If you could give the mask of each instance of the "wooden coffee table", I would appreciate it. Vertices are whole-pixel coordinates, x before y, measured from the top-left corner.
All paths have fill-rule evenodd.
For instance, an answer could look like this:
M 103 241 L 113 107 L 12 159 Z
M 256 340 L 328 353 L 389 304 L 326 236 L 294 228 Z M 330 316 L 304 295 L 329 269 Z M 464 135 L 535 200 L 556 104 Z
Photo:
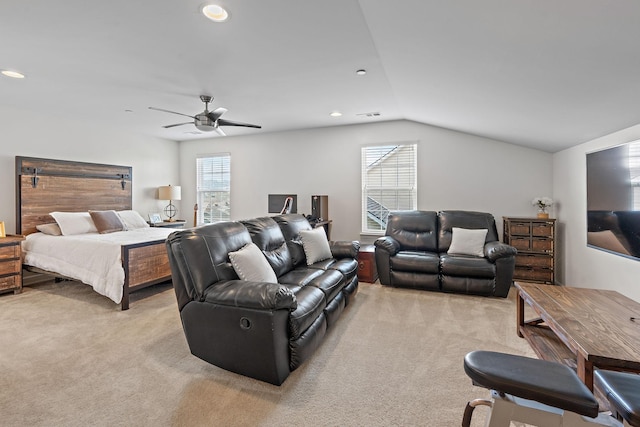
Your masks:
M 561 362 L 575 368 L 579 377 L 593 392 L 593 371 L 595 367 L 623 371 L 640 372 L 640 304 L 614 291 L 528 283 L 515 283 L 518 292 L 517 305 L 517 334 L 528 341 L 539 358 Z M 525 302 L 534 310 L 540 318 L 525 321 Z

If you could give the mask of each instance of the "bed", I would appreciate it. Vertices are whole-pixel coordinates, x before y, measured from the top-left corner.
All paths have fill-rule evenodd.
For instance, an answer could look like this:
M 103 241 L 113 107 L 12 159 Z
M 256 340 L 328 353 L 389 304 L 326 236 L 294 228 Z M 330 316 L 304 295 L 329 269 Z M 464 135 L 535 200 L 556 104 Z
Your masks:
M 92 233 L 63 236 L 52 236 L 38 231 L 37 227 L 56 223 L 50 212 L 64 212 L 115 211 L 119 213 L 132 212 L 132 167 L 16 156 L 16 222 L 17 234 L 25 235 L 23 267 L 28 270 L 61 278 L 78 280 L 90 285 L 98 292 L 110 298 L 125 310 L 129 309 L 130 293 L 142 288 L 171 280 L 171 274 L 165 244 L 166 235 L 175 230 L 142 226 L 135 230 L 120 231 L 106 234 Z M 84 268 L 91 263 L 90 258 L 98 259 L 109 252 L 112 261 L 102 260 L 101 268 L 108 264 L 116 270 L 103 270 L 76 272 L 70 270 L 71 263 Z M 89 250 L 89 244 L 99 245 Z M 96 253 L 104 254 L 96 257 Z

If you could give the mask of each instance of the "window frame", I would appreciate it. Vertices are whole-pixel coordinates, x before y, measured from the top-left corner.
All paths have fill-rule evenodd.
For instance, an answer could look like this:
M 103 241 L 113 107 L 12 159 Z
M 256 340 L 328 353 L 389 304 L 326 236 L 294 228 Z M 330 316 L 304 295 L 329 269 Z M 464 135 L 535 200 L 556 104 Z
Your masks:
M 197 205 L 196 226 L 231 220 L 231 154 L 227 152 L 215 153 L 199 155 L 196 158 L 196 203 Z M 211 199 L 216 196 L 206 196 L 205 193 L 220 193 L 224 196 L 218 197 L 224 203 L 224 207 L 216 207 L 217 214 L 214 214 L 214 207 L 211 207 Z M 210 165 L 210 171 L 202 171 L 202 160 L 210 159 L 211 163 L 218 161 L 220 165 Z M 211 181 L 219 183 L 207 187 L 202 183 L 205 178 L 204 174 L 209 174 Z M 204 197 L 210 197 L 208 201 Z M 207 218 L 207 212 L 209 212 L 209 218 Z
M 361 234 L 383 235 L 386 229 L 388 212 L 395 210 L 412 210 L 417 209 L 417 200 L 418 184 L 417 155 L 418 145 L 417 141 L 407 141 L 403 142 L 397 142 L 366 145 L 361 147 Z M 380 183 L 380 185 L 372 185 L 371 168 L 377 164 L 382 165 L 385 160 L 394 160 L 396 165 L 387 164 L 385 169 L 381 170 L 377 179 L 381 181 L 387 179 L 388 183 Z M 381 209 L 378 215 L 371 215 L 373 203 Z M 370 194 L 377 191 L 379 200 L 375 200 Z M 402 162 L 411 164 L 408 168 L 401 168 Z M 395 204 L 389 205 L 389 199 L 395 198 Z M 378 224 L 378 228 L 370 227 L 374 222 Z M 398 157 L 398 153 L 408 158 L 404 159 Z M 395 180 L 395 185 L 390 184 Z M 409 151 L 403 153 L 403 149 Z

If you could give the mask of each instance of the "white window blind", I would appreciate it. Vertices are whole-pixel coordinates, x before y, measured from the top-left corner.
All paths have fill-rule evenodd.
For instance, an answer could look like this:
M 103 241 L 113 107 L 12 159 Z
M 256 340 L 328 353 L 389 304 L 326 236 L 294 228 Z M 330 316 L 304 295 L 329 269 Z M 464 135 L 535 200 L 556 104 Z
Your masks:
M 399 210 L 411 210 L 416 209 L 417 203 L 417 143 L 362 147 L 362 232 L 378 233 L 386 229 L 387 218 L 390 211 Z
M 197 221 L 198 225 L 230 220 L 230 153 L 220 153 L 197 158 L 197 202 L 198 206 L 197 215 Z

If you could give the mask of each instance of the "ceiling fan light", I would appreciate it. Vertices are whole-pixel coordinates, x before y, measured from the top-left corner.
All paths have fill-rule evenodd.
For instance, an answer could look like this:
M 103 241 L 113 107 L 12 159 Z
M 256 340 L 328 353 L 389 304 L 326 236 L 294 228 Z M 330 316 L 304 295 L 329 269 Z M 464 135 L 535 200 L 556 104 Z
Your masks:
M 215 22 L 225 22 L 229 17 L 229 13 L 222 7 L 218 5 L 212 4 L 208 4 L 210 5 L 206 5 L 201 9 L 204 16 L 211 20 Z

